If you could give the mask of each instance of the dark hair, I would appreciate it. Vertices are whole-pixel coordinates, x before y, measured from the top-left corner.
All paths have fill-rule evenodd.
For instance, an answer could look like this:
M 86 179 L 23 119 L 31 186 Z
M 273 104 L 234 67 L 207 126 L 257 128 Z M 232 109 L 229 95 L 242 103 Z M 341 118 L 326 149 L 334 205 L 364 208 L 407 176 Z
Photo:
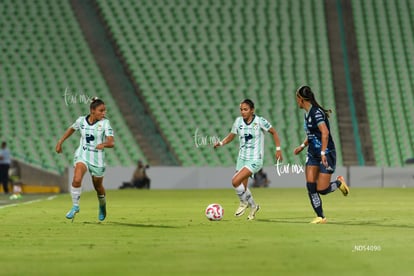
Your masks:
M 296 96 L 306 101 L 309 101 L 312 105 L 317 107 L 323 110 L 328 119 L 329 118 L 329 114 L 332 113 L 332 110 L 323 108 L 316 100 L 314 94 L 309 86 L 301 86 L 296 92 Z
M 91 100 L 90 109 L 95 109 L 99 106 L 105 104 L 102 100 L 97 97 L 93 97 Z
M 245 104 L 249 105 L 250 109 L 254 109 L 255 108 L 254 106 L 254 102 L 252 100 L 248 99 L 244 99 L 240 104 Z

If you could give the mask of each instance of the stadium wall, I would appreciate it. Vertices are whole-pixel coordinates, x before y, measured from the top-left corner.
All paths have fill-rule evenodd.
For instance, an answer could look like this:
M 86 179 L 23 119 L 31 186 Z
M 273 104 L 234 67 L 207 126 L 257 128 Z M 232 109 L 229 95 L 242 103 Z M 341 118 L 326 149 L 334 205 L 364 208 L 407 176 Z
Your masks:
M 54 193 L 65 192 L 67 191 L 67 187 L 66 183 L 67 175 L 60 175 L 56 173 L 50 172 L 27 163 L 16 160 L 18 164 L 20 172 L 20 181 L 23 185 L 22 187 L 23 193 Z
M 200 167 L 152 167 L 146 171 L 151 180 L 151 189 L 199 189 L 222 188 L 231 188 L 231 179 L 234 173 L 234 168 Z M 338 167 L 334 176 L 340 175 L 344 175 L 348 181 L 348 184 L 353 187 L 399 187 L 403 188 L 414 187 L 414 167 L 397 168 L 361 167 Z M 300 165 L 291 165 L 287 164 L 278 166 L 265 167 L 264 170 L 267 174 L 271 182 L 269 187 L 274 188 L 305 188 L 304 166 Z M 108 189 L 117 189 L 121 186 L 123 182 L 130 182 L 135 167 L 108 167 L 105 175 L 104 186 Z M 93 190 L 93 187 L 90 176 L 86 174 L 83 184 L 83 190 Z M 73 174 L 73 167 L 68 170 L 68 187 L 70 187 Z

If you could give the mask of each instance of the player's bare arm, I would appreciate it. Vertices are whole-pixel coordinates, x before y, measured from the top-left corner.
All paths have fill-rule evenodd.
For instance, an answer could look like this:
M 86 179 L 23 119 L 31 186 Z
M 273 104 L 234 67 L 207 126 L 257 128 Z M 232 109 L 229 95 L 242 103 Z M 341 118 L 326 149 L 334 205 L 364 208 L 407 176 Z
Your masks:
M 321 151 L 321 158 L 322 162 L 325 167 L 328 167 L 328 163 L 325 154 L 325 150 L 327 149 L 329 138 L 329 131 L 325 123 L 320 123 L 318 126 L 319 129 L 321 133 L 321 144 L 322 142 Z
M 283 156 L 282 155 L 280 139 L 276 130 L 272 127 L 271 127 L 268 132 L 273 136 L 273 139 L 276 147 L 276 151 L 275 154 L 276 160 L 283 160 Z
M 306 137 L 302 144 L 294 149 L 294 154 L 296 155 L 300 153 L 301 151 L 302 153 L 302 150 L 308 146 L 308 141 L 307 137 Z
M 115 146 L 114 137 L 112 136 L 107 136 L 105 142 L 100 144 L 96 146 L 96 149 L 113 148 Z
M 230 133 L 221 141 L 217 142 L 214 144 L 214 148 L 216 148 L 220 146 L 222 146 L 229 143 L 233 140 L 236 135 L 234 133 Z
M 76 130 L 71 127 L 70 126 L 59 140 L 55 148 L 55 149 L 57 153 L 61 153 L 62 151 L 62 145 L 64 141 L 72 135 L 75 131 Z

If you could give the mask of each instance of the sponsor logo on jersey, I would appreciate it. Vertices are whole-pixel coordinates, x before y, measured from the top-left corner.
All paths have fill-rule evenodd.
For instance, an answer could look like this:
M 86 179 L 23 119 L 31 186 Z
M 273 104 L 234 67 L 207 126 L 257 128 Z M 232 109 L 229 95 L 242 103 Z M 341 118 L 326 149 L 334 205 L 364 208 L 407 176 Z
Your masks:
M 89 145 L 89 143 L 95 140 L 95 136 L 91 134 L 86 134 L 86 141 Z
M 252 139 L 253 139 L 253 138 L 252 134 L 248 133 L 250 134 L 245 134 L 244 136 L 245 142 L 247 142 Z

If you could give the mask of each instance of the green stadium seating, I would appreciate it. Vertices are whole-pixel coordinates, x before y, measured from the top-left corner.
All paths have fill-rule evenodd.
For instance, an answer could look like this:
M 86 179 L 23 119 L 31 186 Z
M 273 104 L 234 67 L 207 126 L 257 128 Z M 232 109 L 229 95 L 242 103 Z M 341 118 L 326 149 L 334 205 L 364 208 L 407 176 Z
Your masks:
M 201 0 L 183 1 L 145 0 L 141 1 L 127 0 L 116 2 L 108 0 L 97 0 L 98 7 L 128 69 L 142 92 L 146 102 L 162 132 L 184 166 L 196 165 L 223 166 L 234 166 L 237 150 L 237 145 L 230 145 L 213 152 L 210 147 L 196 147 L 193 142 L 195 129 L 199 129 L 200 135 L 224 137 L 228 133 L 235 118 L 239 116 L 238 105 L 247 96 L 256 102 L 258 114 L 268 119 L 280 134 L 285 155 L 285 162 L 296 163 L 298 159 L 291 154 L 293 148 L 302 142 L 305 135 L 303 131 L 303 112 L 297 108 L 294 93 L 298 86 L 306 83 L 314 89 L 322 105 L 335 109 L 335 105 L 330 65 L 324 13 L 323 0 L 306 1 L 262 0 L 216 1 Z M 332 116 L 331 124 L 338 151 L 338 165 L 342 165 L 342 152 L 336 118 Z M 274 145 L 269 134 L 266 140 L 266 154 L 265 165 L 273 164 Z
M 109 165 L 135 165 L 137 159 L 146 159 L 132 136 L 110 93 L 87 45 L 68 1 L 57 1 L 49 0 L 41 1 L 20 0 L 16 1 L 3 1 L 0 13 L 3 25 L 0 35 L 2 56 L 2 74 L 0 74 L 1 96 L 0 112 L 1 116 L 0 136 L 8 142 L 14 157 L 55 172 L 62 173 L 64 169 L 72 164 L 73 153 L 79 143 L 79 137 L 75 135 L 65 142 L 63 156 L 54 153 L 56 142 L 68 127 L 80 116 L 89 112 L 88 105 L 80 101 L 79 95 L 99 96 L 107 103 L 108 115 L 116 134 L 116 148 L 107 154 Z M 76 102 L 65 102 L 64 94 L 67 88 L 72 95 L 77 95 Z
M 352 4 L 356 29 L 356 34 L 364 89 L 376 162 L 377 166 L 402 166 L 407 158 L 414 156 L 414 150 L 412 146 L 414 141 L 414 127 L 412 121 L 414 117 L 414 112 L 412 108 L 414 104 L 414 62 L 412 58 L 414 53 L 413 24 L 414 15 L 412 14 L 414 3 L 408 0 L 394 1 L 375 1 L 371 0 L 363 1 L 353 0 Z

